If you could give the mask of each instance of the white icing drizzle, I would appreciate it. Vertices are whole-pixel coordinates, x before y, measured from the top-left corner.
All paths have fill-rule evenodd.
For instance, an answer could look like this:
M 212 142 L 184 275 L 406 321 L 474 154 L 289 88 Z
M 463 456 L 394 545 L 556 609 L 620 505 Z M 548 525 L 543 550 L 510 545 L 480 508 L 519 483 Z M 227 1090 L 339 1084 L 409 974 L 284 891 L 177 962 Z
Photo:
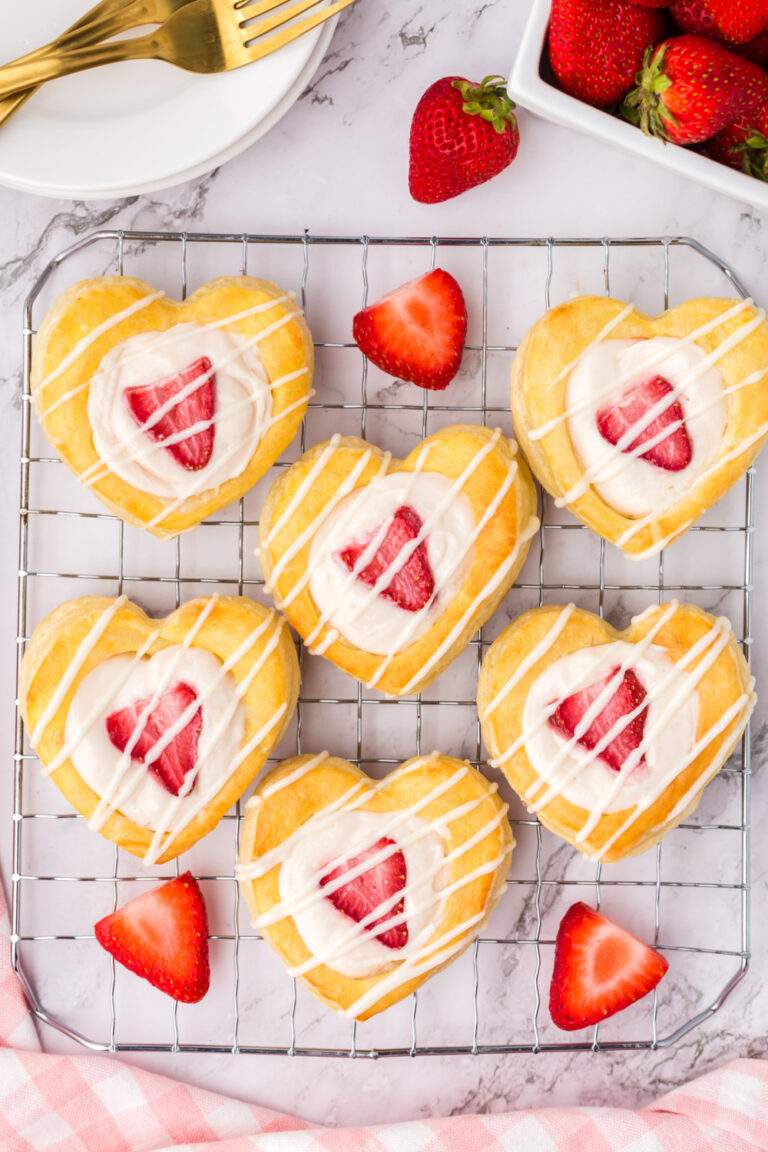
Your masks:
M 484 920 L 486 913 L 482 911 L 465 920 L 436 939 L 428 942 L 404 960 L 393 972 L 377 981 L 369 991 L 365 993 L 344 1010 L 343 1015 L 352 1018 L 363 1012 L 376 1003 L 386 995 L 408 981 L 440 966 L 464 948 L 467 942 L 467 935 L 473 928 Z M 434 949 L 442 949 L 435 953 Z
M 750 692 L 742 694 L 719 719 L 702 736 L 693 747 L 682 765 L 673 767 L 661 781 L 656 794 L 651 794 L 635 807 L 630 815 L 624 822 L 605 842 L 592 859 L 601 860 L 616 842 L 658 798 L 680 773 L 686 769 L 720 734 L 746 708 L 750 713 L 757 701 L 750 687 Z M 719 768 L 721 760 L 728 748 L 731 740 L 727 739 L 722 742 L 713 758 L 711 770 L 707 778 L 698 778 L 669 814 L 666 823 L 673 823 L 676 818 L 684 813 L 695 796 L 700 793 Z
M 423 614 L 428 612 L 437 597 L 462 563 L 466 555 L 471 549 L 487 524 L 492 518 L 509 490 L 517 473 L 517 463 L 513 461 L 493 499 L 487 506 L 481 518 L 467 539 L 466 549 L 455 557 L 454 562 L 446 573 L 443 582 L 437 584 L 426 604 L 407 621 L 393 644 L 391 653 L 385 657 L 365 686 L 372 689 L 377 685 L 388 668 L 398 651 L 406 647 L 411 637 L 418 628 Z
M 635 311 L 633 304 L 627 304 L 624 308 L 605 324 L 594 339 L 570 362 L 563 367 L 557 375 L 545 388 L 545 392 L 549 391 L 565 379 L 577 366 L 589 348 L 604 341 L 627 317 Z M 529 435 L 532 440 L 540 438 L 536 433 L 541 430 L 536 430 Z
M 545 780 L 539 776 L 525 793 L 524 799 L 530 812 L 539 812 L 565 791 L 577 776 L 596 760 L 602 750 L 654 700 L 663 699 L 670 686 L 680 678 L 681 684 L 670 696 L 656 722 L 629 756 L 599 802 L 593 808 L 576 836 L 576 843 L 583 843 L 594 830 L 601 818 L 621 793 L 629 777 L 657 735 L 676 714 L 729 642 L 732 633 L 729 622 L 721 617 L 673 666 L 668 675 L 629 713 L 619 718 L 611 728 L 579 762 L 557 778 Z M 642 640 L 634 646 L 636 650 L 631 660 L 625 660 L 582 718 L 552 767 L 553 774 L 617 689 L 628 667 L 633 665 L 679 605 L 672 603 Z M 633 817 L 601 850 L 601 857 L 642 811 L 650 807 L 669 785 L 728 724 L 732 715 L 741 711 L 745 697 L 741 697 L 695 745 L 682 764 L 676 763 L 635 809 Z M 495 766 L 502 766 L 533 734 L 530 729 L 518 737 L 501 756 L 490 762 Z M 537 654 L 539 660 L 552 644 L 551 628 Z M 565 697 L 561 696 L 538 724 L 545 723 Z M 694 661 L 698 661 L 688 675 L 681 675 Z M 702 790 L 705 782 L 698 780 L 695 790 Z M 542 792 L 538 799 L 531 802 L 537 792 Z
M 63 374 L 103 335 L 133 315 L 151 304 L 165 295 L 163 291 L 156 291 L 141 298 L 126 308 L 114 314 L 95 328 L 79 341 L 62 360 L 58 366 L 40 384 L 38 390 L 41 393 Z
M 290 299 L 288 295 L 283 295 L 217 321 L 197 325 L 201 331 L 215 331 L 258 313 L 270 310 L 273 307 Z M 59 408 L 73 399 L 87 389 L 91 381 L 87 381 L 64 393 L 61 397 L 42 412 L 41 416 L 43 420 Z M 156 346 L 173 345 L 181 338 L 175 327 L 157 334 Z M 128 364 L 143 357 L 145 351 L 124 357 L 123 364 Z M 175 403 L 181 402 L 177 398 Z
M 107 787 L 88 822 L 88 827 L 98 831 L 118 805 L 111 802 L 132 762 L 132 753 L 144 729 L 146 723 L 163 694 L 170 685 L 176 669 L 182 657 L 189 648 L 218 601 L 218 595 L 214 595 L 204 606 L 172 658 L 166 671 L 159 684 L 140 713 Z M 115 695 L 114 691 L 103 697 L 72 740 L 72 744 L 76 747 L 93 725 L 105 712 Z M 144 769 L 137 774 L 138 779 L 143 779 L 144 771 L 156 759 L 154 747 L 145 760 Z M 188 776 L 182 785 L 181 794 L 186 795 L 193 784 Z M 197 710 L 198 704 L 196 694 L 195 705 L 185 723 L 177 727 L 177 732 L 182 730 Z M 138 654 L 131 663 L 131 670 L 135 667 L 138 659 Z M 146 651 L 146 645 L 142 645 L 140 652 Z M 119 796 L 120 803 L 124 800 L 125 796 Z M 121 683 L 127 683 L 127 675 Z M 167 746 L 168 740 L 162 746 Z
M 353 949 L 365 935 L 366 928 L 406 899 L 413 915 L 422 912 L 484 876 L 496 872 L 508 855 L 508 849 L 430 896 L 425 904 L 412 906 L 414 893 L 423 891 L 440 871 L 470 851 L 500 827 L 506 817 L 505 805 L 478 830 L 448 853 L 433 867 L 382 901 L 359 922 L 351 925 L 330 947 L 288 970 L 291 975 L 300 976 L 323 964 L 332 964 Z M 307 888 L 288 904 L 279 903 L 255 919 L 254 926 L 261 929 L 290 916 L 294 918 L 379 864 L 427 835 L 444 834 L 449 824 L 462 819 L 483 804 L 497 790 L 494 784 L 488 793 L 456 806 L 441 816 L 378 851 L 353 867 L 343 865 L 369 845 L 360 838 L 345 847 L 343 855 L 323 865 L 323 873 L 343 868 L 341 874 L 321 889 L 317 883 Z M 358 808 L 393 780 L 389 777 L 355 798 L 344 799 L 359 790 L 357 785 L 338 800 L 324 807 L 279 845 L 255 861 L 237 866 L 237 876 L 242 880 L 262 876 L 284 861 L 299 842 L 316 831 L 331 816 Z M 385 839 L 436 799 L 450 791 L 469 771 L 465 765 L 409 808 L 382 814 L 385 818 L 376 834 Z M 393 988 L 410 978 L 413 966 L 454 938 L 458 930 L 463 935 L 486 915 L 484 911 L 443 935 L 398 960 L 395 972 L 385 979 L 388 983 L 394 978 Z M 267 796 L 295 781 L 314 768 L 327 757 L 326 753 L 311 758 L 249 802 L 250 808 L 262 803 Z M 378 934 L 393 928 L 409 918 L 404 911 L 388 917 L 376 925 Z M 420 758 L 399 770 L 411 772 L 438 754 L 433 752 L 432 757 Z M 376 987 L 380 989 L 384 981 L 378 981 Z
M 519 534 L 515 547 L 509 555 L 495 571 L 445 638 L 404 687 L 401 694 L 406 695 L 412 692 L 417 684 L 421 682 L 433 667 L 450 648 L 483 603 L 491 597 L 517 562 L 522 547 L 538 531 L 539 521 L 535 516 L 530 518 L 528 524 Z
M 145 863 L 155 863 L 160 854 L 164 853 L 186 827 L 219 792 L 224 783 L 230 779 L 251 752 L 275 726 L 287 710 L 287 703 L 283 703 L 228 764 L 222 779 L 212 785 L 208 792 L 204 793 L 180 820 L 176 819 L 180 806 L 179 798 L 175 798 L 168 807 L 165 820 L 159 822 L 152 841 L 145 856 Z M 275 614 L 271 614 L 264 623 L 274 620 L 275 627 L 264 649 L 247 674 L 237 686 L 231 706 L 222 716 L 214 732 L 214 742 L 219 739 L 231 721 L 239 703 L 247 693 L 253 681 L 278 645 L 286 622 Z M 196 763 L 189 776 L 197 777 L 199 767 Z M 260 625 L 258 631 L 259 637 L 264 631 Z M 250 638 L 246 638 L 243 648 Z
M 679 606 L 678 601 L 672 601 L 660 618 L 643 638 L 633 646 L 631 652 L 620 663 L 616 671 L 586 711 L 574 730 L 573 734 L 563 745 L 558 756 L 551 766 L 553 775 L 610 701 L 620 686 L 627 671 L 634 666 L 647 650 L 662 627 L 672 618 Z M 614 737 L 630 723 L 633 716 L 627 715 L 620 718 L 617 722 L 588 755 L 589 762 L 593 762 Z M 547 781 L 538 777 L 526 791 L 524 797 L 526 802 L 533 799 L 536 792 L 547 786 Z M 562 787 L 555 791 L 555 785 L 550 785 L 546 797 L 531 806 L 530 811 L 537 811 L 562 791 Z M 544 725 L 567 696 L 563 696 L 552 704 L 539 723 Z M 587 686 L 588 681 L 574 685 L 573 691 L 579 691 Z M 527 743 L 531 733 L 530 729 L 524 735 L 523 743 Z M 643 705 L 634 711 L 638 714 L 644 710 Z M 648 692 L 646 701 L 653 695 Z
M 223 414 L 217 412 L 209 421 L 200 421 L 193 427 L 174 437 L 161 442 L 148 441 L 146 434 L 174 408 L 179 405 L 231 362 L 241 358 L 243 354 L 288 323 L 301 313 L 290 312 L 245 341 L 208 370 L 195 377 L 175 394 L 157 408 L 147 420 L 141 423 L 116 453 L 116 460 L 139 461 L 158 451 L 163 451 L 168 445 L 185 439 L 216 424 Z M 78 477 L 82 483 L 91 486 L 112 472 L 112 468 L 100 458 L 82 471 Z M 227 408 L 231 412 L 241 407 L 251 407 L 254 402 L 252 396 Z M 225 457 L 230 460 L 232 452 Z
M 322 610 L 315 626 L 307 637 L 305 643 L 312 654 L 321 655 L 340 637 L 337 628 L 330 628 L 322 642 L 313 647 L 326 624 L 343 602 L 347 592 L 352 588 L 359 575 L 373 559 L 394 522 L 394 513 L 384 520 L 345 577 L 338 597 Z M 357 611 L 351 611 L 348 618 L 351 623 L 387 588 L 394 577 L 403 568 L 418 545 L 424 542 L 433 524 L 433 517 L 429 517 L 414 540 L 405 545 L 363 598 Z M 367 501 L 379 481 L 378 476 L 373 482 L 360 490 L 355 499 L 341 516 L 337 529 L 341 531 Z M 424 469 L 432 445 L 423 445 L 412 471 L 405 474 L 403 502 L 405 502 Z M 312 574 L 322 558 L 318 555 L 309 559 L 307 575 L 311 584 Z
M 128 599 L 124 595 L 113 600 L 101 614 L 77 647 L 75 654 L 42 713 L 30 736 L 30 741 L 33 747 L 37 746 L 46 727 L 57 712 L 83 665 L 116 614 Z
M 686 336 L 677 338 L 681 345 L 690 345 L 736 316 L 754 303 L 748 298 L 738 302 L 723 313 L 695 329 Z M 529 440 L 536 441 L 544 437 L 579 411 L 583 411 L 590 405 L 590 401 L 586 400 L 579 405 L 573 405 L 546 423 L 528 432 Z M 617 391 L 628 383 L 640 371 L 648 370 L 662 364 L 668 354 L 666 350 L 656 349 L 638 365 L 634 366 L 631 373 L 619 376 L 614 386 Z M 562 370 L 546 390 L 550 389 L 567 377 L 591 348 L 605 339 L 605 329 L 594 340 L 587 344 L 578 356 Z M 624 317 L 623 313 L 616 317 L 609 331 L 613 329 Z M 739 338 L 745 338 L 746 333 Z M 628 310 L 633 310 L 631 305 Z
M 186 501 L 203 491 L 210 484 L 211 473 L 204 479 L 193 482 L 184 494 L 168 504 L 150 520 L 145 524 L 148 529 L 155 527 L 161 523 L 186 503 Z M 282 409 L 277 415 L 272 417 L 262 426 L 261 437 L 274 426 L 296 410 L 306 405 L 308 399 L 313 396 L 315 392 L 311 391 L 306 395 Z M 237 444 L 232 450 L 222 457 L 213 472 L 223 470 L 238 450 Z
M 755 318 L 740 327 L 708 354 L 659 400 L 634 421 L 621 436 L 615 445 L 607 444 L 605 453 L 596 464 L 585 469 L 577 483 L 569 490 L 555 500 L 556 506 L 561 508 L 567 506 L 586 492 L 592 482 L 607 478 L 600 475 L 605 465 L 616 465 L 610 475 L 614 476 L 627 467 L 630 462 L 649 450 L 653 444 L 659 443 L 672 433 L 673 428 L 667 427 L 650 440 L 630 450 L 630 445 L 652 422 L 677 401 L 686 388 L 720 360 L 764 322 L 765 313 L 759 309 Z M 652 521 L 658 518 L 657 510 L 651 517 Z M 700 476 L 694 483 L 694 487 L 702 481 Z M 758 378 L 765 374 L 760 372 Z
M 367 466 L 373 454 L 369 447 L 356 463 L 352 470 L 327 503 L 302 533 L 301 532 L 275 563 L 269 576 L 265 583 L 265 590 L 271 594 L 285 568 L 309 541 L 326 518 L 333 510 L 355 487 L 358 479 Z M 295 585 L 277 606 L 281 608 L 287 607 L 297 595 Z
M 483 712 L 480 720 L 486 720 L 498 707 L 516 686 L 556 642 L 567 624 L 575 608 L 575 604 L 571 603 L 561 610 L 554 623 L 543 638 L 521 662 Z
M 692 492 L 701 484 L 719 471 L 724 466 L 741 455 L 768 433 L 768 421 L 762 424 L 756 431 L 749 436 L 743 438 L 734 448 L 721 457 L 703 473 L 698 478 L 692 488 Z M 655 513 L 651 518 L 645 517 L 631 524 L 616 541 L 617 547 L 622 547 L 645 527 L 654 522 L 670 508 L 663 508 Z M 663 541 L 655 543 L 651 548 L 639 553 L 634 554 L 634 559 L 641 559 L 658 551 L 672 538 L 680 533 L 683 529 L 678 529 Z M 687 527 L 693 521 L 689 521 Z
M 419 546 L 425 542 L 432 531 L 439 523 L 454 500 L 483 461 L 495 448 L 501 436 L 501 430 L 497 428 L 490 439 L 473 456 L 461 474 L 456 479 L 436 507 L 424 521 L 416 536 L 403 547 L 365 595 L 357 609 L 351 612 L 349 619 L 354 621 L 369 607 L 406 565 Z M 387 519 L 374 538 L 359 557 L 345 581 L 338 600 L 322 612 L 317 625 L 306 641 L 310 651 L 313 640 L 343 600 L 344 595 L 375 555 L 394 521 L 394 515 Z M 412 472 L 407 477 L 405 490 L 405 500 L 423 467 L 430 445 L 425 445 Z M 331 629 L 322 646 L 317 649 L 315 654 L 322 654 L 338 637 L 338 630 Z M 414 621 L 406 619 L 405 628 L 411 627 Z M 466 544 L 461 554 L 462 558 L 469 552 Z M 433 593 L 429 600 L 434 603 L 437 596 Z M 397 652 L 397 640 L 392 648 Z
M 330 755 L 329 751 L 324 751 L 314 756 L 310 760 L 279 780 L 267 785 L 259 795 L 251 797 L 246 805 L 246 809 L 252 809 L 268 798 L 294 783 L 306 774 L 326 761 Z
M 328 443 L 318 457 L 305 478 L 299 486 L 283 512 L 271 526 L 264 540 L 264 546 L 268 547 L 287 523 L 292 519 L 324 469 L 327 462 L 336 450 L 342 439 L 340 434 L 336 433 L 331 438 Z

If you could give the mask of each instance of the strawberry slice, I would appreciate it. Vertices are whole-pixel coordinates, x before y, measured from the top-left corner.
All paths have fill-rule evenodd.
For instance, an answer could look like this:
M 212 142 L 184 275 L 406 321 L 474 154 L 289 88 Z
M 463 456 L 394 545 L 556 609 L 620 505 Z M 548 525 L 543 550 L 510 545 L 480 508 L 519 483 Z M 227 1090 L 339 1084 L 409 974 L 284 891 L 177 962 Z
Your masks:
M 181 372 L 151 384 L 125 389 L 124 396 L 132 416 L 139 426 L 146 424 L 155 413 L 195 380 L 211 372 L 212 364 L 208 357 L 201 357 Z M 183 433 L 197 424 L 213 419 L 216 403 L 216 374 L 210 376 L 185 398 L 171 408 L 155 423 L 144 431 L 153 440 L 162 444 L 170 437 Z M 183 469 L 197 472 L 209 463 L 213 451 L 215 432 L 215 423 L 165 447 Z
M 406 880 L 406 863 L 402 851 L 398 850 L 382 861 L 330 893 L 326 897 L 339 912 L 358 923 L 375 911 L 380 905 L 405 889 Z M 402 949 L 408 942 L 408 926 L 404 921 L 377 934 L 375 930 L 381 923 L 404 912 L 404 896 L 365 927 L 364 932 L 373 936 L 388 949 Z M 324 888 L 381 851 L 394 845 L 394 840 L 382 837 L 368 849 L 354 857 L 344 861 L 337 867 L 320 878 L 320 887 Z
M 629 453 L 655 438 L 672 425 L 679 425 L 665 437 L 655 443 L 639 457 L 666 471 L 679 472 L 690 464 L 693 455 L 691 442 L 685 425 L 683 408 L 679 400 L 675 400 L 657 415 L 623 451 Z M 660 375 L 627 389 L 618 402 L 600 409 L 596 415 L 597 427 L 603 439 L 615 446 L 619 441 L 649 410 L 673 391 L 672 386 Z
M 560 924 L 556 940 L 554 966 L 550 991 L 550 1013 L 553 1021 L 560 1030 L 572 1031 L 596 1024 L 633 1004 L 655 988 L 668 970 L 668 963 L 662 955 L 616 924 L 579 901 L 567 911 Z
M 179 795 L 186 776 L 196 765 L 198 741 L 202 725 L 202 712 L 199 707 L 191 718 L 150 765 L 150 770 L 168 792 L 175 796 Z M 180 681 L 162 694 L 147 718 L 140 734 L 131 751 L 131 759 L 143 764 L 159 740 L 197 698 L 197 693 L 189 684 Z M 141 716 L 153 697 L 149 696 L 106 716 L 106 728 L 110 741 L 122 753 L 131 739 Z
M 416 548 L 402 567 L 395 574 L 389 584 L 380 594 L 393 602 L 404 611 L 417 612 L 427 604 L 434 592 L 435 583 L 425 540 Z M 399 555 L 405 545 L 417 537 L 423 526 L 422 520 L 412 507 L 405 505 L 397 508 L 385 537 L 375 555 L 368 565 L 356 577 L 372 587 Z M 364 542 L 351 544 L 337 554 L 348 570 L 352 571 L 357 561 L 376 533 L 370 534 Z
M 634 711 L 646 697 L 646 691 L 633 669 L 627 669 L 622 680 L 614 694 L 577 743 L 589 750 L 593 749 L 621 718 Z M 570 739 L 587 711 L 618 671 L 617 666 L 605 677 L 561 701 L 556 710 L 548 719 L 549 724 Z M 627 757 L 638 748 L 643 738 L 648 709 L 645 708 L 626 724 L 622 730 L 597 754 L 614 771 L 620 771 Z
M 188 872 L 130 901 L 125 906 L 95 924 L 96 940 L 114 959 L 134 973 L 176 1000 L 191 1003 L 199 1002 L 208 991 L 210 980 L 207 913 L 201 890 L 196 880 Z
M 458 283 L 450 274 L 438 268 L 390 293 L 355 316 L 353 324 L 354 339 L 365 356 L 386 373 L 430 390 L 443 390 L 456 375 L 460 367 L 467 328 L 467 313 L 463 293 Z

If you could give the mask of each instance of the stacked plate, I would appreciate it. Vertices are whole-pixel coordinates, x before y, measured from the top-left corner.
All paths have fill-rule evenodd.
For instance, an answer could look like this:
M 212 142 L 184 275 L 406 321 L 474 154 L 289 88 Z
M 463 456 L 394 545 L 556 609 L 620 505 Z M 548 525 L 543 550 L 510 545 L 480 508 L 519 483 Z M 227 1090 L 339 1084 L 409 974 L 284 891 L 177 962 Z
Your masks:
M 0 131 L 0 183 L 27 192 L 74 199 L 113 198 L 158 190 L 204 174 L 243 151 L 285 115 L 307 85 L 327 50 L 336 23 L 333 19 L 319 29 L 250 67 L 217 76 L 197 76 L 155 61 L 118 64 L 58 80 L 42 88 Z M 83 15 L 88 0 L 28 0 L 22 5 L 0 3 L 0 42 L 4 58 L 11 59 L 54 37 Z

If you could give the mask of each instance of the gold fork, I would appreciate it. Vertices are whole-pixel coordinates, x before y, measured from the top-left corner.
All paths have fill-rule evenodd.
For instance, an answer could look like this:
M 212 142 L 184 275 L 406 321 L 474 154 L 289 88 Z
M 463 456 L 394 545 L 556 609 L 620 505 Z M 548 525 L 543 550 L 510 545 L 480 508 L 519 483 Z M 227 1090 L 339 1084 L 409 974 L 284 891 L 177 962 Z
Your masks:
M 262 58 L 307 33 L 351 5 L 356 0 L 336 0 L 304 19 L 297 19 L 323 0 L 300 0 L 287 6 L 284 0 L 257 0 L 253 3 L 239 0 L 193 0 L 173 14 L 161 27 L 146 36 L 64 52 L 55 52 L 20 64 L 12 63 L 0 69 L 0 99 L 46 81 L 76 72 L 116 62 L 140 59 L 159 59 L 196 73 L 217 73 L 238 68 Z
M 72 49 L 98 43 L 129 29 L 148 24 L 160 24 L 192 0 L 137 0 L 126 4 L 124 0 L 102 0 L 69 29 L 54 41 L 14 61 L 14 65 L 36 60 L 53 52 Z M 27 101 L 37 88 L 31 88 L 0 101 L 0 126 L 6 121 Z

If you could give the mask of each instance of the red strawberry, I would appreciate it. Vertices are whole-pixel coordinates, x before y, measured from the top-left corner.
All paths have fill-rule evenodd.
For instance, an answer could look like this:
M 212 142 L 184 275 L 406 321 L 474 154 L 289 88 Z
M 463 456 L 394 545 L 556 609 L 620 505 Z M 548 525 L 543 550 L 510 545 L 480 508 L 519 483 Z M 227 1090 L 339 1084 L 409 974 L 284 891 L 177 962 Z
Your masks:
M 671 7 L 674 20 L 684 31 L 711 36 L 733 43 L 745 43 L 752 40 L 768 28 L 768 5 L 765 0 L 674 0 Z
M 589 750 L 593 749 L 622 718 L 635 711 L 646 698 L 646 691 L 633 669 L 627 669 L 622 680 L 614 694 L 584 734 L 576 742 Z M 555 712 L 549 718 L 549 724 L 568 738 L 572 737 L 587 711 L 617 673 L 617 666 L 605 677 L 561 701 Z M 597 756 L 615 771 L 620 771 L 625 761 L 639 746 L 643 737 L 648 712 L 646 707 L 622 728 Z
M 354 339 L 365 356 L 385 372 L 430 390 L 442 390 L 452 381 L 460 367 L 467 327 L 467 311 L 462 291 L 457 281 L 443 269 L 437 269 L 398 288 L 356 315 L 353 324 Z
M 175 376 L 169 377 L 152 384 L 126 389 L 124 396 L 136 424 L 143 425 L 163 406 L 196 379 L 211 372 L 212 364 L 208 357 L 201 357 Z M 179 403 L 169 409 L 159 420 L 146 430 L 146 434 L 156 442 L 162 443 L 170 437 L 184 432 L 199 423 L 213 420 L 216 402 L 216 377 L 212 374 L 195 390 Z M 207 465 L 213 452 L 215 425 L 210 426 L 167 446 L 167 450 L 185 470 L 198 471 Z
M 765 68 L 768 68 L 768 32 L 764 32 L 759 36 L 752 40 L 744 44 L 738 46 L 737 51 L 742 55 Z
M 95 935 L 100 945 L 122 965 L 174 999 L 189 1003 L 199 1002 L 208 991 L 210 980 L 207 914 L 200 887 L 189 872 L 129 901 L 125 906 L 95 924 Z
M 684 421 L 684 413 L 680 400 L 674 400 L 649 423 L 623 451 L 629 453 L 658 436 L 667 428 L 677 425 L 668 435 L 641 454 L 641 458 L 664 470 L 675 472 L 683 470 L 690 464 L 692 457 L 692 447 Z M 624 393 L 618 402 L 600 409 L 596 415 L 597 427 L 603 439 L 614 445 L 658 403 L 673 392 L 672 386 L 660 375 L 632 387 Z
M 425 606 L 434 592 L 435 582 L 429 560 L 426 542 L 421 542 L 381 593 L 405 611 L 416 612 Z M 405 545 L 417 537 L 424 523 L 412 507 L 403 506 L 397 509 L 385 537 L 373 558 L 356 577 L 372 587 L 399 555 Z M 350 545 L 339 553 L 339 557 L 350 571 L 375 534 L 371 533 L 365 542 Z
M 496 176 L 514 160 L 519 146 L 519 131 L 513 111 L 515 106 L 507 95 L 503 78 L 489 75 L 478 85 L 459 77 L 446 77 L 436 82 L 425 92 L 416 108 L 411 125 L 409 186 L 412 197 L 419 202 L 428 204 L 446 201 Z
M 596 1024 L 623 1010 L 652 991 L 666 974 L 669 965 L 662 955 L 619 926 L 580 901 L 567 911 L 560 924 L 556 940 L 554 966 L 550 991 L 550 1015 L 556 1026 L 568 1032 Z
M 405 888 L 406 882 L 406 863 L 402 851 L 398 850 L 385 859 L 328 894 L 327 898 L 338 911 L 358 923 L 367 917 Z M 402 949 L 408 942 L 408 927 L 405 921 L 376 934 L 374 930 L 389 918 L 403 914 L 404 909 L 404 896 L 364 928 L 366 934 L 372 934 L 385 946 L 391 949 Z M 368 849 L 341 864 L 320 878 L 320 886 L 324 888 L 384 849 L 392 847 L 396 842 L 388 838 L 381 838 Z
M 639 6 L 626 0 L 553 0 L 549 31 L 549 57 L 553 72 L 561 88 L 569 94 L 598 108 L 606 108 L 622 99 L 632 86 L 642 63 L 645 50 L 660 39 L 664 31 L 664 13 Z
M 649 8 L 668 8 L 673 1 L 674 0 L 631 0 L 632 3 L 638 6 Z
M 768 103 L 758 115 L 745 117 L 724 129 L 709 141 L 706 148 L 707 154 L 718 161 L 764 181 L 768 181 Z
M 179 795 L 186 776 L 196 765 L 198 740 L 202 725 L 202 713 L 199 707 L 191 718 L 152 762 L 150 768 L 165 789 L 174 796 Z M 197 692 L 187 683 L 179 682 L 163 693 L 145 721 L 143 728 L 131 751 L 131 759 L 143 764 L 159 740 L 197 698 Z M 122 753 L 132 738 L 140 717 L 151 701 L 151 695 L 107 716 L 106 727 L 110 741 Z
M 684 35 L 666 41 L 657 48 L 646 53 L 638 85 L 626 98 L 621 109 L 623 115 L 645 132 L 679 144 L 699 143 L 709 139 L 735 120 L 760 108 L 768 98 L 768 76 L 763 69 L 712 40 L 696 35 Z

